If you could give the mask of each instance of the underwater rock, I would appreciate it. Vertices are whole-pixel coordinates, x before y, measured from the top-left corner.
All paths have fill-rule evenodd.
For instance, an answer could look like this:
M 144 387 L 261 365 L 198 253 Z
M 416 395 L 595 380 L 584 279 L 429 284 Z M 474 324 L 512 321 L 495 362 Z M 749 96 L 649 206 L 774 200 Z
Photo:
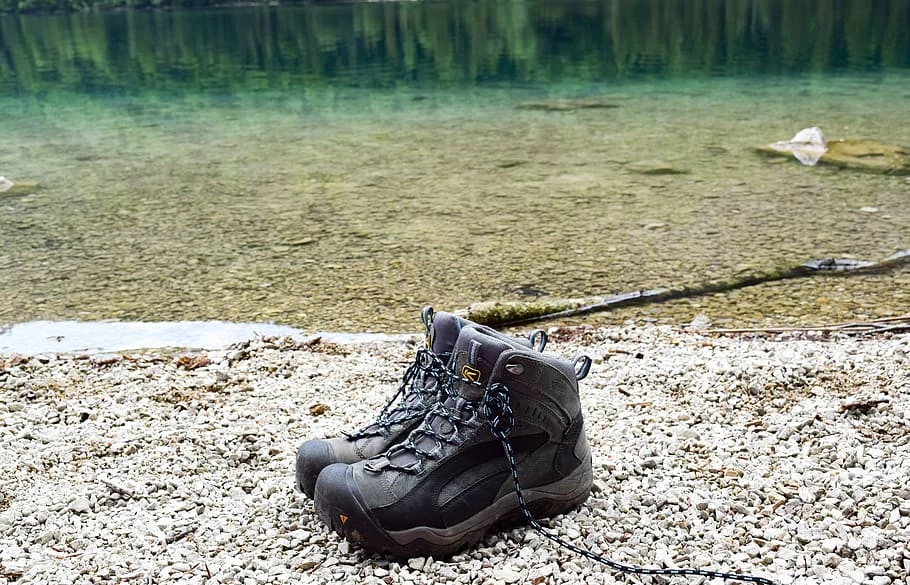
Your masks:
M 756 152 L 771 157 L 789 157 L 792 153 L 802 164 L 813 165 L 818 164 L 834 166 L 845 169 L 885 174 L 910 175 L 910 148 L 885 144 L 866 139 L 845 139 L 826 141 L 818 128 L 809 128 L 798 133 L 792 140 L 777 142 L 771 145 L 758 147 Z
M 598 98 L 563 99 L 523 102 L 516 107 L 519 109 L 524 109 L 548 111 L 571 111 L 583 109 L 596 109 L 617 108 L 619 105 L 604 98 Z
M 645 175 L 671 175 L 688 174 L 689 171 L 675 167 L 663 161 L 657 160 L 648 160 L 644 161 L 638 161 L 628 165 L 627 169 L 633 172 Z
M 36 191 L 39 186 L 39 184 L 35 182 L 14 182 L 4 177 L 0 176 L 0 195 L 7 196 L 21 196 L 30 194 Z

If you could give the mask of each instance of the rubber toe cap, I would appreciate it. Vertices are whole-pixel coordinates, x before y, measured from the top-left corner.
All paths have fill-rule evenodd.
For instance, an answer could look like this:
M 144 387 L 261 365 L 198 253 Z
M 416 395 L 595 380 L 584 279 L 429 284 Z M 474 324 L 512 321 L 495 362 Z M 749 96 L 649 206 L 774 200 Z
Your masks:
M 349 483 L 350 465 L 339 463 L 326 466 L 320 473 L 316 483 L 314 499 L 317 514 L 324 523 L 341 536 L 345 536 L 345 524 L 352 513 L 360 507 L 356 503 L 357 498 L 353 494 Z
M 313 498 L 318 477 L 323 469 L 337 462 L 334 451 L 327 440 L 312 439 L 304 442 L 298 448 L 296 460 L 296 482 L 298 489 L 309 497 Z

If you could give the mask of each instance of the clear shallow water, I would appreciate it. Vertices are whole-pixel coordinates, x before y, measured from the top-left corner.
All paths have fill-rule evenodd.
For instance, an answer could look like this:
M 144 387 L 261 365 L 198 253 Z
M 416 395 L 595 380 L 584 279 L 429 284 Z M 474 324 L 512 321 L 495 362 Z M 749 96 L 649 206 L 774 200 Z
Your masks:
M 877 260 L 910 245 L 910 183 L 907 179 L 769 162 L 751 150 L 817 124 L 830 137 L 866 137 L 893 144 L 910 144 L 910 46 L 906 2 L 840 2 L 727 2 L 446 2 L 49 17 L 0 17 L 4 56 L 0 64 L 0 176 L 41 183 L 35 194 L 0 198 L 0 322 L 58 319 L 271 321 L 308 330 L 413 331 L 421 305 L 451 310 L 478 300 L 521 298 L 528 287 L 564 298 L 681 284 L 835 255 Z M 610 321 L 644 317 L 683 323 L 704 312 L 717 324 L 801 322 L 879 316 L 907 310 L 910 275 L 906 270 L 885 275 L 800 281 L 588 318 Z M 529 101 L 598 96 L 617 107 L 560 111 L 522 109 Z M 665 167 L 681 174 L 648 174 Z

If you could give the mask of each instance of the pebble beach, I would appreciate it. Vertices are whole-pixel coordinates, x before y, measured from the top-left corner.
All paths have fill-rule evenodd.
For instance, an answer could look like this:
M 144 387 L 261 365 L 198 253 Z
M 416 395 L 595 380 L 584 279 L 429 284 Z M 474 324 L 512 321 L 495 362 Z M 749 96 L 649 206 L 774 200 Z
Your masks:
M 620 575 L 557 546 L 524 526 L 498 533 L 449 559 L 417 558 L 401 560 L 366 554 L 329 531 L 315 516 L 312 502 L 293 488 L 294 453 L 304 438 L 334 436 L 367 424 L 392 394 L 419 346 L 416 336 L 408 341 L 350 344 L 319 339 L 261 338 L 213 352 L 162 351 L 108 354 L 0 355 L 0 585 L 50 583 L 232 583 L 251 585 L 270 583 L 465 584 L 707 583 L 701 578 Z M 910 585 L 910 334 L 852 336 L 844 334 L 716 335 L 666 326 L 552 329 L 547 351 L 570 358 L 583 353 L 595 360 L 589 376 L 579 383 L 588 437 L 594 452 L 595 491 L 576 511 L 544 522 L 559 536 L 619 562 L 650 567 L 690 567 L 753 574 L 789 584 Z

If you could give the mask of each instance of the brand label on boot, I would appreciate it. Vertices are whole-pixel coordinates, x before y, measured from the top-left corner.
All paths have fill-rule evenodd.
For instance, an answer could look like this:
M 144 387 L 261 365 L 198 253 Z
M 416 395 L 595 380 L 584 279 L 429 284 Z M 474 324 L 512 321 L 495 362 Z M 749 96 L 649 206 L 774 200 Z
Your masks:
M 481 377 L 481 371 L 475 367 L 469 364 L 465 364 L 462 368 L 461 373 L 464 378 L 470 381 L 475 382 L 479 382 Z

